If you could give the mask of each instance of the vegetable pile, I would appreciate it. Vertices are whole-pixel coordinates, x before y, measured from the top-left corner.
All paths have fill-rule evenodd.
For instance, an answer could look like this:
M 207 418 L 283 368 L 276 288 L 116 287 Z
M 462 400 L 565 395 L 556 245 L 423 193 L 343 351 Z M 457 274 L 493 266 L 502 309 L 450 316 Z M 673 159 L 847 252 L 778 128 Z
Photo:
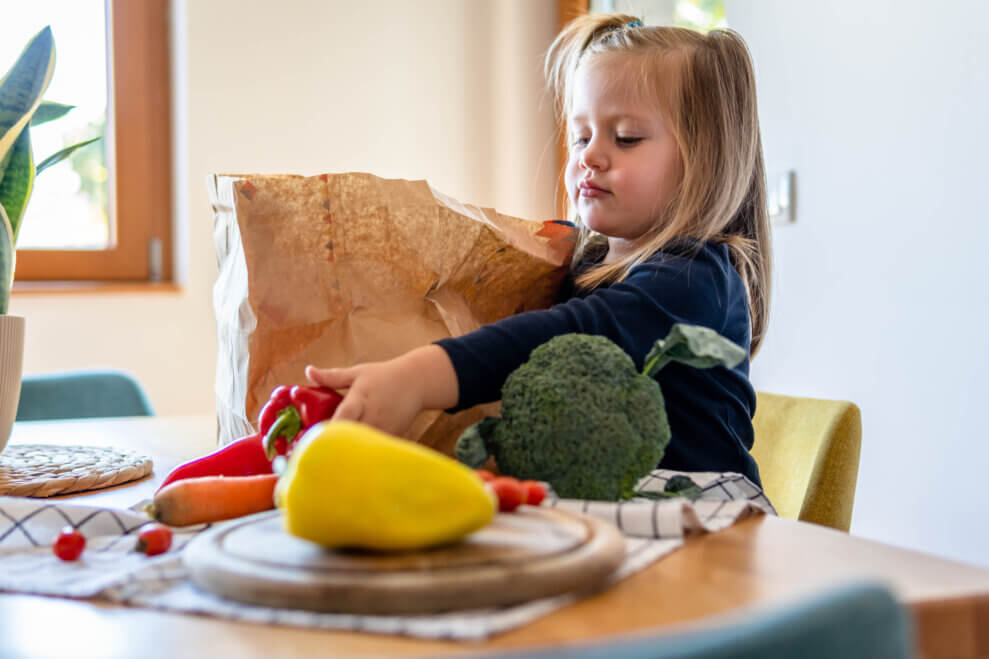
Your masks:
M 272 460 L 279 455 L 286 455 L 304 431 L 315 424 L 331 417 L 342 399 L 342 395 L 331 389 L 319 387 L 286 386 L 275 387 L 259 414 L 259 433 L 236 440 L 213 452 L 180 465 L 170 472 L 159 487 L 159 491 L 175 481 L 191 478 L 223 476 L 250 476 L 273 473 Z
M 169 525 L 181 526 L 225 520 L 274 508 L 273 491 L 278 477 L 274 474 L 273 461 L 290 454 L 295 444 L 307 429 L 331 417 L 342 399 L 338 392 L 323 387 L 277 386 L 259 413 L 258 433 L 237 440 L 209 454 L 179 465 L 166 476 L 146 510 L 154 518 Z
M 606 337 L 581 334 L 569 334 L 557 336 L 534 350 L 529 360 L 510 375 L 503 386 L 501 417 L 487 417 L 465 431 L 456 444 L 456 459 L 477 469 L 492 455 L 500 472 L 521 479 L 548 482 L 560 497 L 616 501 L 635 497 L 634 486 L 659 464 L 671 437 L 664 399 L 654 375 L 669 362 L 678 361 L 701 369 L 719 366 L 734 367 L 746 358 L 745 350 L 709 328 L 676 323 L 665 339 L 659 339 L 647 356 L 641 373 L 623 350 Z

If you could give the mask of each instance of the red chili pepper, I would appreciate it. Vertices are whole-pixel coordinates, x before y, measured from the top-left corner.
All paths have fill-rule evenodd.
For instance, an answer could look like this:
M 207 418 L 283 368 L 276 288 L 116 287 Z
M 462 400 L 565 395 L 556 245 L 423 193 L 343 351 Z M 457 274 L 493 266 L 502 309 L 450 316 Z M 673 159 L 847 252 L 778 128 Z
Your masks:
M 178 466 L 166 476 L 158 490 L 177 480 L 207 476 L 246 476 L 273 473 L 271 463 L 265 452 L 261 435 L 255 434 L 235 441 L 211 453 Z
M 280 454 L 285 455 L 301 433 L 313 425 L 331 417 L 342 400 L 343 396 L 331 389 L 320 387 L 307 387 L 295 385 L 291 387 L 279 386 L 274 389 L 269 400 L 263 407 L 259 416 L 259 432 L 262 437 L 266 455 L 271 459 Z

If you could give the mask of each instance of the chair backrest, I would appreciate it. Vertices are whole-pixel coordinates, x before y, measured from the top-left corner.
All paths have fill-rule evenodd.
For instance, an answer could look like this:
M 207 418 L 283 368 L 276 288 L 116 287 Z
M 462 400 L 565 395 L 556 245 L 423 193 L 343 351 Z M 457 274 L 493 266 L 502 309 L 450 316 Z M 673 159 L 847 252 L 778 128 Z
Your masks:
M 713 623 L 691 631 L 628 639 L 612 638 L 605 642 L 557 647 L 528 652 L 516 651 L 500 656 L 530 659 L 587 659 L 601 657 L 612 659 L 814 659 L 908 659 L 914 656 L 911 616 L 884 585 L 871 582 L 857 582 L 834 587 L 794 603 Z
M 103 417 L 138 416 L 153 416 L 151 404 L 139 383 L 131 376 L 123 372 L 104 370 L 86 370 L 73 372 L 29 376 L 23 377 L 16 421 Z
M 861 416 L 859 408 L 852 402 L 795 397 L 759 392 L 754 423 L 755 437 L 752 453 L 759 467 L 764 490 L 780 516 L 819 524 L 841 530 L 849 531 L 858 472 L 861 438 Z

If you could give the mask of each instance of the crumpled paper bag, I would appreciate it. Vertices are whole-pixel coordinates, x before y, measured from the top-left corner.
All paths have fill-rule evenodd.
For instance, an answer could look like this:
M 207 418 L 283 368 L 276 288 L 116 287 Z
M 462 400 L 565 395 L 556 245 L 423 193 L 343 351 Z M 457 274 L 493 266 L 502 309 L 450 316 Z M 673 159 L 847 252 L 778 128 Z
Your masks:
M 218 269 L 214 293 L 218 348 L 216 384 L 219 445 L 254 432 L 258 412 L 276 385 L 305 384 L 304 365 L 343 367 L 361 362 L 387 359 L 442 338 L 460 335 L 508 315 L 552 305 L 566 272 L 574 243 L 573 229 L 560 223 L 528 221 L 458 202 L 432 189 L 425 181 L 392 180 L 361 173 L 311 175 L 212 175 L 209 181 Z M 496 413 L 496 404 L 487 404 L 452 415 L 433 410 L 420 413 L 406 437 L 450 454 L 461 431 L 484 415 Z

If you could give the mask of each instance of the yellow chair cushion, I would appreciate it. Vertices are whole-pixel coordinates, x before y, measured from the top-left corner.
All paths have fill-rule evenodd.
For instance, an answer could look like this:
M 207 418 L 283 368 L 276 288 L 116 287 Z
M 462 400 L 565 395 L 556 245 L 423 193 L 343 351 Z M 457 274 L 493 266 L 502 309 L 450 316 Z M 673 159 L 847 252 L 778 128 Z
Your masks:
M 764 490 L 780 516 L 819 524 L 845 531 L 849 530 L 857 480 L 861 438 L 861 416 L 859 408 L 853 403 L 845 401 L 813 399 L 758 392 L 756 415 L 753 420 L 755 435 L 752 453 L 758 464 Z

